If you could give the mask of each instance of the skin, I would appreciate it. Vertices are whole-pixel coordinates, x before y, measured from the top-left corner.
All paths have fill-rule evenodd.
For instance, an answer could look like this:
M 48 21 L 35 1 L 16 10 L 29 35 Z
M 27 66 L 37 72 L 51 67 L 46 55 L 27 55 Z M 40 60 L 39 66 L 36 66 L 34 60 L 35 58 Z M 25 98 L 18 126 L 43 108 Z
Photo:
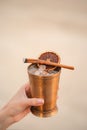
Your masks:
M 30 93 L 29 84 L 26 84 L 22 86 L 19 90 L 12 98 L 0 111 L 0 130 L 6 130 L 6 128 L 7 128 L 11 125 L 19 121 L 23 118 L 28 114 L 30 113 L 30 107 L 33 106 L 39 106 L 44 104 L 44 100 L 43 99 L 35 98 L 29 98 Z

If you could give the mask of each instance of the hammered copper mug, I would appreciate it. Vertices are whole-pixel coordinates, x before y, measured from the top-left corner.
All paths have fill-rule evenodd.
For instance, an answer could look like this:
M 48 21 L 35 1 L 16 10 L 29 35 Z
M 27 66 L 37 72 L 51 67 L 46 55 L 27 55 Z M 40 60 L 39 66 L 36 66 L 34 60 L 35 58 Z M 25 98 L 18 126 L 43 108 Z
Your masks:
M 40 106 L 32 106 L 31 108 L 31 112 L 35 115 L 41 117 L 49 117 L 57 113 L 58 109 L 56 102 L 57 104 L 57 98 L 59 86 L 59 81 L 60 77 L 61 69 L 62 68 L 58 67 L 54 70 L 57 72 L 53 74 L 48 76 L 43 76 L 35 75 L 31 73 L 29 73 L 29 70 L 32 65 L 33 67 L 33 65 L 32 63 L 29 67 L 28 65 L 28 73 L 30 84 L 31 97 L 34 98 L 43 98 L 44 100 L 44 104 Z

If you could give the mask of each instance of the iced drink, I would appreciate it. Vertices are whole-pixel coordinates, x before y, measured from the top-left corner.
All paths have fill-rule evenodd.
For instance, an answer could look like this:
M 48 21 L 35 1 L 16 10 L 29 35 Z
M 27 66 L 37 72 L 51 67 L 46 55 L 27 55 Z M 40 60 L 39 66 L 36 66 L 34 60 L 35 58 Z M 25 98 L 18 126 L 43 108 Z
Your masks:
M 39 65 L 39 68 L 37 64 L 31 64 L 28 68 L 28 72 L 30 83 L 31 97 L 34 98 L 43 98 L 44 100 L 44 105 L 40 106 L 32 106 L 31 109 L 32 113 L 37 116 L 42 117 L 49 117 L 57 113 L 58 109 L 56 103 L 58 92 L 59 84 L 59 80 L 60 76 L 61 68 L 58 67 L 53 70 L 47 71 L 46 70 L 46 65 Z

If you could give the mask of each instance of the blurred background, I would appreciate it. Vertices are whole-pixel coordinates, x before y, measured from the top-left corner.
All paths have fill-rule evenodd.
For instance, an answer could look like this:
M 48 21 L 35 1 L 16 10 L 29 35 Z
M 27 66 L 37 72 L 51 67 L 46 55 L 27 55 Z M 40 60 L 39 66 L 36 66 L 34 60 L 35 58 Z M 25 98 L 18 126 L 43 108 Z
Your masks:
M 36 130 L 34 129 L 41 130 L 49 130 L 47 129 L 54 130 L 87 130 L 87 58 L 86 60 L 87 52 L 87 0 L 0 0 L 0 107 L 4 105 L 17 91 L 20 87 L 28 81 L 27 68 L 28 64 L 23 63 L 23 57 L 37 58 L 42 52 L 49 51 L 53 51 L 59 54 L 61 58 L 61 64 L 72 65 L 75 67 L 75 70 L 73 71 L 65 69 L 62 69 L 60 80 L 60 88 L 58 93 L 59 97 L 57 103 L 59 109 L 58 114 L 50 118 L 38 118 L 31 114 L 26 116 L 24 119 L 8 128 L 8 130 Z

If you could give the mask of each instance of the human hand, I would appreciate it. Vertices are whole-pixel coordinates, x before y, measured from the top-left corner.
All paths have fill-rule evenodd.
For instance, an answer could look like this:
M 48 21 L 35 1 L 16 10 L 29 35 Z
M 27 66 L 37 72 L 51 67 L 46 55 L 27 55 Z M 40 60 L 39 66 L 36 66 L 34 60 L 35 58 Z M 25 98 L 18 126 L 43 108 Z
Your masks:
M 3 120 L 3 124 L 5 127 L 6 125 L 6 128 L 10 125 L 16 122 L 17 122 L 27 115 L 30 111 L 30 107 L 32 106 L 36 106 L 43 105 L 44 101 L 43 99 L 35 98 L 28 98 L 27 93 L 29 94 L 30 90 L 29 88 L 29 84 L 25 84 L 25 85 L 21 87 L 14 97 L 9 101 L 3 109 L 2 111 L 1 109 L 2 113 L 0 118 L 2 122 L 1 116 L 2 117 L 3 116 L 4 118 L 5 115 L 5 125 L 4 125 L 4 121 Z M 6 120 L 7 118 L 7 122 Z M 4 116 L 3 115 L 4 113 Z

